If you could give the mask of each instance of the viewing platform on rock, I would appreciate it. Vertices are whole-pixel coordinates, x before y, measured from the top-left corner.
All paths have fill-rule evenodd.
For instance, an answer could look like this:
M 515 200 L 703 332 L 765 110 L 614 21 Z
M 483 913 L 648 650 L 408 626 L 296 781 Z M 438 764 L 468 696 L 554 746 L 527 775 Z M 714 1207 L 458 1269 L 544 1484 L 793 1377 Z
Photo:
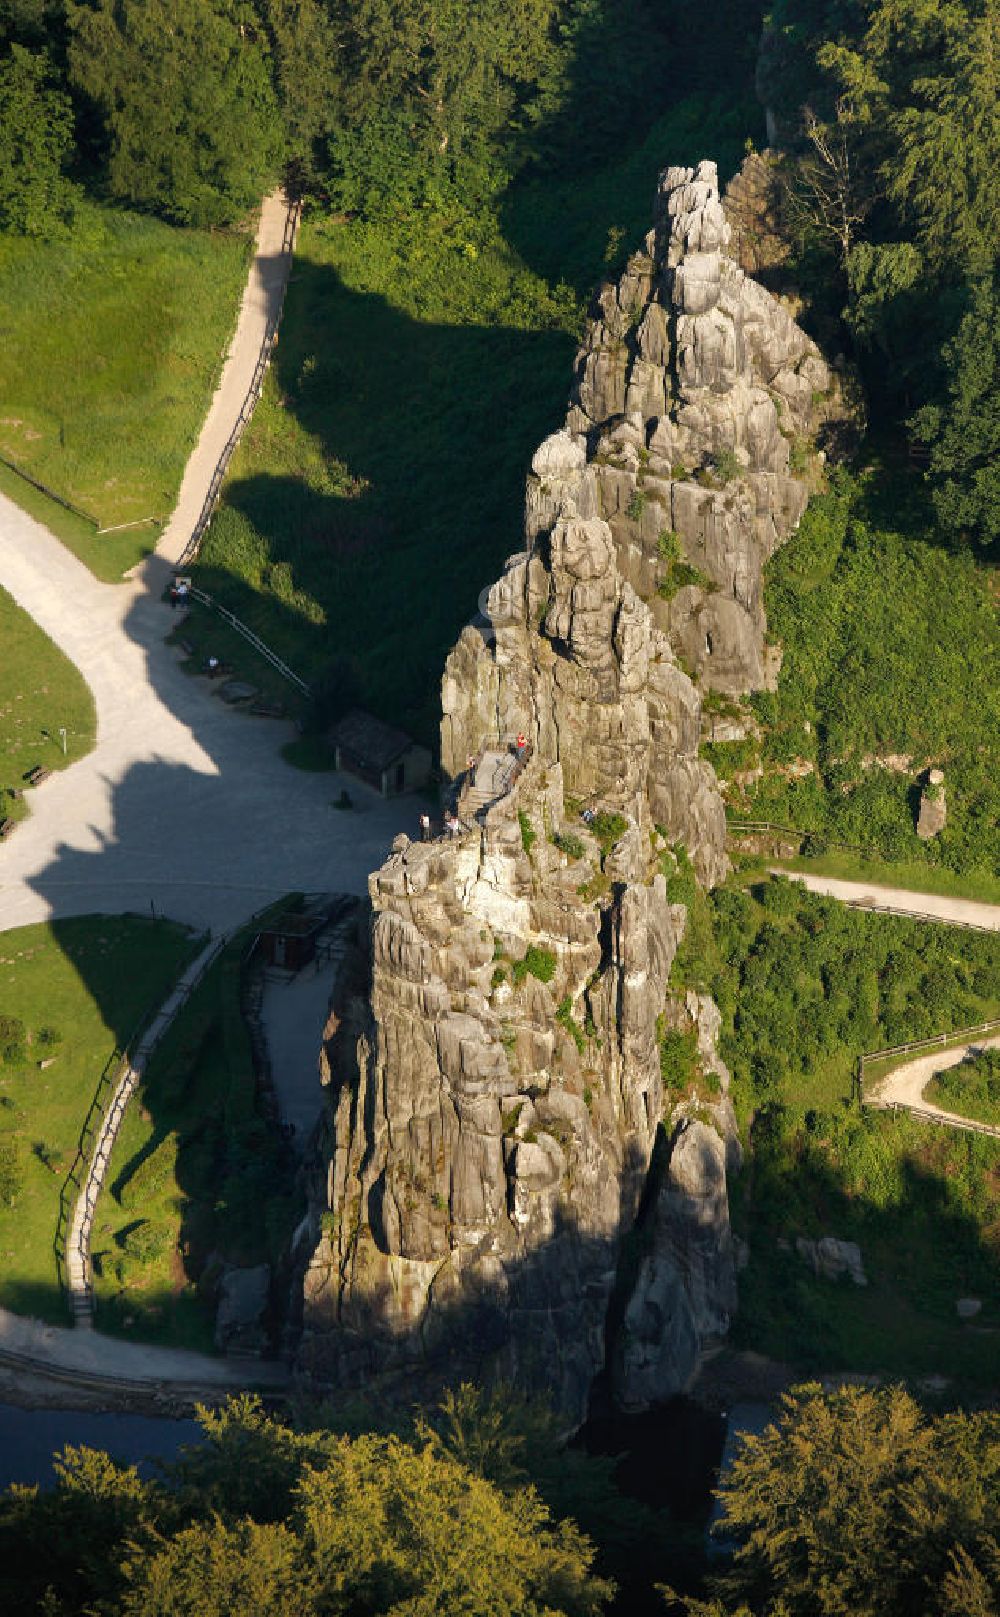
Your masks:
M 457 803 L 457 814 L 463 824 L 482 819 L 493 805 L 509 794 L 533 754 L 533 747 L 529 741 L 519 747 L 517 738 L 511 737 L 499 746 L 483 746 L 475 757 L 471 759 L 462 781 Z

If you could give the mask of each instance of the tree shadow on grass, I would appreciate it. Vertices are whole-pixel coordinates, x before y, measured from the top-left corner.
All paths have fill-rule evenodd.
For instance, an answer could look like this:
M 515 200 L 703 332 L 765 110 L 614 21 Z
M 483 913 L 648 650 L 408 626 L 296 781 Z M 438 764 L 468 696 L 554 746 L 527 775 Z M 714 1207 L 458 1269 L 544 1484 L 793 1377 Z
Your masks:
M 740 1222 L 750 1239 L 750 1259 L 740 1283 L 741 1308 L 732 1335 L 735 1344 L 787 1362 L 803 1374 L 844 1371 L 913 1379 L 942 1375 L 962 1392 L 997 1386 L 996 1338 L 999 1331 L 1000 1244 L 995 1236 L 1000 1176 L 1000 1142 L 880 1113 L 864 1113 L 857 1127 L 868 1136 L 838 1148 L 865 1150 L 875 1196 L 859 1195 L 837 1163 L 837 1148 L 823 1149 L 823 1118 L 788 1127 L 779 1112 L 758 1114 L 745 1175 Z M 869 1285 L 817 1277 L 795 1247 L 797 1237 L 815 1239 L 826 1234 L 858 1243 Z M 958 1318 L 956 1302 L 965 1296 L 982 1300 L 983 1313 L 967 1323 Z
M 562 423 L 570 381 L 573 340 L 565 333 L 421 323 L 397 311 L 381 296 L 352 292 L 329 265 L 298 259 L 289 312 L 274 362 L 273 382 L 280 404 L 269 394 L 263 410 L 291 412 L 322 457 L 307 473 L 255 473 L 231 482 L 198 563 L 198 582 L 243 617 L 305 677 L 317 680 L 336 659 L 347 659 L 358 671 L 362 702 L 434 743 L 437 731 L 439 682 L 446 654 L 507 555 L 520 548 L 524 477 L 537 442 Z M 280 468 L 284 431 L 279 428 L 276 463 Z

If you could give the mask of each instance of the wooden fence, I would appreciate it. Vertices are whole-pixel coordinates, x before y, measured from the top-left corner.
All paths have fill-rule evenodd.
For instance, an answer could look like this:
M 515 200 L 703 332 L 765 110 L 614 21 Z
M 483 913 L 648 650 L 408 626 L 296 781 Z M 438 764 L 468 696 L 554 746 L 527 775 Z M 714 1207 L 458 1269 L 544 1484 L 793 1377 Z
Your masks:
M 950 1116 L 944 1116 L 939 1112 L 913 1104 L 901 1102 L 884 1102 L 866 1093 L 866 1068 L 868 1064 L 893 1058 L 914 1055 L 961 1044 L 971 1044 L 978 1038 L 1000 1033 L 1000 1019 L 993 1019 L 977 1025 L 940 1034 L 863 1054 L 858 1058 L 855 1074 L 855 1094 L 860 1105 L 895 1113 L 904 1112 L 923 1120 L 968 1131 L 992 1134 L 996 1133 L 996 1125 Z

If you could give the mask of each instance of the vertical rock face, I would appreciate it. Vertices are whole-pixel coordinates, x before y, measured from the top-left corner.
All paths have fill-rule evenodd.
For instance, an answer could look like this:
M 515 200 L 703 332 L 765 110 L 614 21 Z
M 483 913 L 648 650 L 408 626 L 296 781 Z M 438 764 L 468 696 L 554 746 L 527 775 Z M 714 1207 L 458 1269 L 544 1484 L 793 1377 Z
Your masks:
M 587 437 L 596 476 L 598 507 L 612 529 L 622 573 L 651 603 L 656 621 L 705 685 L 735 694 L 761 686 L 768 678 L 763 642 L 762 567 L 767 558 L 798 524 L 809 494 L 792 468 L 805 469 L 806 443 L 840 408 L 840 392 L 819 352 L 780 302 L 747 276 L 728 251 L 731 233 L 718 191 L 715 164 L 703 163 L 696 169 L 667 169 L 660 179 L 655 226 L 617 284 L 601 289 L 598 314 L 577 361 L 577 386 L 567 426 Z
M 704 1061 L 724 1090 L 729 1076 L 713 1054 L 712 1002 L 668 1005 L 668 979 L 687 913 L 667 896 L 675 846 L 683 845 L 703 885 L 726 873 L 724 813 L 712 768 L 698 757 L 702 682 L 742 691 L 764 678 L 761 563 L 801 516 L 807 492 L 789 472 L 789 431 L 806 433 L 830 378 L 814 347 L 780 306 L 724 255 L 728 235 L 711 164 L 662 176 L 656 225 L 616 286 L 605 287 L 577 368 L 568 422 L 537 449 L 526 489 L 525 544 L 489 592 L 486 613 L 465 630 L 445 665 L 441 763 L 462 790 L 460 835 L 418 845 L 402 837 L 372 882 L 370 953 L 356 994 L 340 1006 L 328 1052 L 332 1097 L 323 1233 L 308 1273 L 300 1368 L 320 1381 L 342 1384 L 439 1363 L 449 1375 L 495 1371 L 552 1397 L 572 1422 L 583 1418 L 593 1377 L 606 1367 L 620 1402 L 639 1408 L 686 1385 L 706 1336 L 725 1330 L 735 1299 L 725 1168 L 739 1154 L 728 1100 L 670 1112 L 661 1083 L 658 1031 L 665 1009 L 695 1024 Z M 525 738 L 529 761 L 514 768 L 513 738 Z M 641 1261 L 620 1261 L 628 1232 Z M 470 757 L 484 763 L 463 785 Z

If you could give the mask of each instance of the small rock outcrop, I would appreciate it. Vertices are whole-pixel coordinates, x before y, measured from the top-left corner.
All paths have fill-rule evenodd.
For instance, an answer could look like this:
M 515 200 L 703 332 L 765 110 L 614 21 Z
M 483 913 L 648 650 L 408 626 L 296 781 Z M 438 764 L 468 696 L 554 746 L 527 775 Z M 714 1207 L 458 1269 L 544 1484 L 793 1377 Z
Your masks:
M 798 1255 L 810 1266 L 817 1277 L 836 1281 L 847 1274 L 856 1286 L 864 1287 L 868 1284 L 860 1249 L 856 1243 L 827 1236 L 815 1240 L 802 1237 L 796 1238 L 795 1247 Z
M 938 835 L 945 827 L 947 819 L 947 809 L 943 771 L 938 768 L 932 768 L 928 772 L 920 797 L 916 833 L 921 840 L 927 841 Z
M 796 435 L 812 433 L 833 390 L 829 370 L 784 309 L 732 262 L 713 164 L 661 176 L 656 226 L 617 284 L 601 289 L 596 317 L 579 355 L 567 423 L 536 450 L 526 488 L 524 540 L 447 660 L 442 689 L 441 760 L 456 796 L 455 834 L 417 845 L 402 836 L 370 883 L 372 918 L 367 955 L 332 1017 L 326 1055 L 331 1093 L 317 1246 L 307 1273 L 300 1370 L 320 1384 L 352 1385 L 374 1376 L 410 1378 L 436 1364 L 449 1375 L 498 1373 L 549 1396 L 573 1424 L 583 1420 L 593 1379 L 604 1370 L 620 1404 L 640 1409 L 688 1384 L 706 1339 L 726 1330 L 736 1296 L 725 1178 L 740 1158 L 726 1070 L 714 1050 L 719 1012 L 704 995 L 672 1000 L 667 982 L 686 924 L 681 863 L 708 887 L 726 875 L 725 815 L 713 769 L 699 757 L 702 687 L 744 691 L 766 678 L 760 569 L 801 516 L 808 493 L 790 467 Z M 660 1070 L 661 1029 L 682 1024 L 697 1030 L 699 1075 L 692 1094 L 669 1101 Z

